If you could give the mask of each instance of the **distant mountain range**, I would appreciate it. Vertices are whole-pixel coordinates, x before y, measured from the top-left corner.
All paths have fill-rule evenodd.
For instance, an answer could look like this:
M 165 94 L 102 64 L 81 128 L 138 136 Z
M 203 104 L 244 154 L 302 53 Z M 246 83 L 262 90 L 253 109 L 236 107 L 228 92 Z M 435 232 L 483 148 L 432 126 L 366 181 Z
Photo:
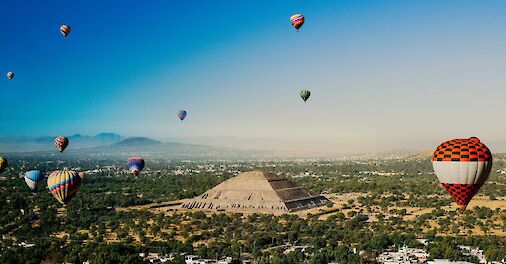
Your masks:
M 54 140 L 56 136 L 47 136 L 43 137 L 22 137 L 0 138 L 0 152 L 18 152 L 41 151 L 48 151 L 54 149 Z M 79 149 L 90 148 L 108 145 L 119 142 L 124 138 L 116 133 L 100 133 L 94 136 L 89 136 L 78 134 L 68 136 L 70 142 L 69 149 Z
M 224 147 L 209 146 L 178 143 L 166 143 L 146 137 L 132 137 L 126 138 L 114 133 L 101 133 L 94 136 L 89 136 L 78 134 L 68 136 L 69 140 L 69 145 L 65 151 L 65 155 L 94 155 L 98 154 L 115 155 L 139 155 L 149 153 L 158 157 L 179 158 L 248 158 L 269 155 L 269 152 L 242 150 Z M 43 151 L 56 152 L 54 145 L 54 137 L 38 137 L 0 138 L 0 153 L 27 152 L 34 152 Z
M 142 153 L 149 153 L 157 157 L 174 158 L 186 158 L 190 159 L 197 158 L 224 158 L 228 159 L 233 158 L 248 158 L 261 156 L 265 156 L 268 152 L 260 151 L 252 151 L 223 147 L 200 145 L 189 144 L 169 142 L 163 142 L 145 137 L 130 137 L 118 142 L 111 144 L 88 149 L 81 151 L 84 152 L 91 151 L 97 153 L 125 154 L 132 155 Z

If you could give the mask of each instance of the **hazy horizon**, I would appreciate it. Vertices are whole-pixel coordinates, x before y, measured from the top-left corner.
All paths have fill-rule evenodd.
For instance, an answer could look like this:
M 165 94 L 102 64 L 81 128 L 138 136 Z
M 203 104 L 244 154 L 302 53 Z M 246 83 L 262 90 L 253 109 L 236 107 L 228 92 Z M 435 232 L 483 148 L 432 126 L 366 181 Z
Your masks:
M 504 83 L 502 69 L 506 69 L 506 33 L 503 1 L 320 1 L 316 2 L 270 1 L 245 2 L 223 1 L 210 3 L 195 1 L 176 2 L 152 1 L 138 5 L 131 3 L 114 4 L 91 1 L 75 3 L 71 8 L 62 1 L 22 3 L 12 1 L 0 11 L 0 21 L 5 28 L 0 45 L 0 83 L 3 118 L 0 137 L 86 134 L 91 135 L 110 130 L 125 136 L 144 136 L 163 139 L 180 139 L 186 143 L 201 144 L 205 142 L 245 148 L 326 152 L 371 152 L 398 149 L 428 150 L 449 139 L 477 136 L 492 149 L 506 145 L 506 125 L 495 117 L 506 110 Z M 303 13 L 307 21 L 297 34 L 287 20 L 293 13 Z M 61 24 L 71 25 L 72 33 L 64 40 L 57 30 Z M 313 93 L 305 104 L 299 97 L 300 89 L 309 89 Z M 178 120 L 175 112 L 180 109 L 186 109 L 189 115 L 183 123 Z M 6 71 L 15 71 L 16 77 L 10 81 L 5 78 Z
M 404 152 L 421 152 L 432 151 L 438 144 L 451 138 L 444 139 L 439 142 L 427 140 L 418 144 L 408 144 L 408 142 L 398 141 L 396 145 L 389 142 L 369 142 L 365 141 L 361 143 L 337 143 L 333 145 L 324 140 L 312 139 L 313 140 L 290 138 L 259 138 L 219 137 L 152 137 L 144 135 L 123 135 L 110 131 L 93 134 L 85 134 L 77 132 L 66 135 L 73 141 L 73 137 L 77 134 L 84 137 L 93 137 L 99 134 L 114 134 L 121 137 L 121 140 L 136 137 L 144 137 L 160 141 L 164 143 L 176 143 L 211 146 L 232 148 L 246 150 L 256 150 L 290 152 L 299 152 L 302 154 L 320 154 L 325 155 L 340 154 L 373 154 L 385 152 L 399 153 Z M 0 137 L 0 146 L 5 142 L 12 140 L 26 140 L 35 139 L 38 144 L 42 142 L 39 140 L 49 136 L 48 144 L 52 145 L 52 137 L 57 135 L 41 135 L 30 137 Z M 506 153 L 506 141 L 484 141 L 493 153 Z M 77 149 L 88 148 L 79 142 Z M 26 151 L 29 145 L 24 145 L 21 151 Z M 102 143 L 107 144 L 111 144 L 116 141 L 110 141 Z M 7 148 L 12 151 L 13 145 Z

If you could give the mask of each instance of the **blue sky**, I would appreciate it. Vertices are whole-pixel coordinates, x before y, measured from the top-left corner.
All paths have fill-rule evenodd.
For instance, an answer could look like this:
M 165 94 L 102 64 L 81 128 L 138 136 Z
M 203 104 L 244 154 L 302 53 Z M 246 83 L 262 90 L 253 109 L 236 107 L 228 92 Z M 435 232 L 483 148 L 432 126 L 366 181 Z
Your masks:
M 3 30 L 0 36 L 0 107 L 2 114 L 0 136 L 34 136 L 81 133 L 88 134 L 110 131 L 129 136 L 140 135 L 173 140 L 260 148 L 297 149 L 312 151 L 374 151 L 394 148 L 423 149 L 450 138 L 476 136 L 487 142 L 506 142 L 506 126 L 500 118 L 505 111 L 506 28 L 505 1 L 171 1 L 146 1 L 11 1 L 2 5 L 0 20 Z M 287 19 L 294 13 L 304 13 L 307 22 L 297 34 Z M 73 31 L 66 40 L 61 36 L 58 29 L 61 24 L 69 24 Z M 304 104 L 298 94 L 301 89 L 311 89 L 312 97 Z M 178 109 L 186 109 L 189 117 L 182 124 L 175 116 Z M 16 78 L 9 82 L 5 76 L 6 71 L 15 71 Z

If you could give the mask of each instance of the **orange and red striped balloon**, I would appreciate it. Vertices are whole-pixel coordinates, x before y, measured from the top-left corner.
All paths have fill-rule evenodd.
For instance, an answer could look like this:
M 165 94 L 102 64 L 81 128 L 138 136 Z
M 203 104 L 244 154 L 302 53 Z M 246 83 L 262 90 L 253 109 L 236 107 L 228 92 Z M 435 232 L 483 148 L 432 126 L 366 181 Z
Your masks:
M 71 30 L 71 27 L 67 25 L 63 25 L 61 26 L 60 27 L 60 31 L 63 36 L 66 37 L 70 34 Z
M 298 31 L 304 23 L 305 19 L 303 15 L 301 14 L 295 14 L 290 17 L 290 21 L 293 27 Z

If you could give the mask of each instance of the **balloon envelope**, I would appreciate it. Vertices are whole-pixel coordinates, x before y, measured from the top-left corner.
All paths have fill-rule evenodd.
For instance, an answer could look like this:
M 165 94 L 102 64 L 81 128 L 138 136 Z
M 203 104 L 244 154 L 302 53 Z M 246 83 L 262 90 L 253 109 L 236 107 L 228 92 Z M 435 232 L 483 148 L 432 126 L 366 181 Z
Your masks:
M 59 136 L 54 140 L 55 146 L 61 153 L 65 150 L 69 143 L 69 141 L 67 137 L 63 136 Z
M 301 28 L 304 23 L 305 19 L 303 15 L 301 14 L 295 14 L 290 17 L 290 21 L 292 25 L 297 31 Z
M 25 173 L 25 181 L 28 186 L 31 190 L 35 190 L 36 186 L 36 184 L 44 179 L 44 174 L 39 170 L 32 170 Z
M 7 78 L 10 80 L 12 80 L 14 77 L 14 73 L 12 72 L 8 72 L 7 74 Z
M 183 120 L 186 118 L 187 114 L 188 113 L 184 110 L 179 110 L 177 113 L 178 118 L 182 121 Z
M 71 27 L 67 25 L 63 25 L 61 26 L 60 27 L 60 31 L 63 36 L 66 37 L 70 34 L 71 30 Z
M 306 102 L 310 96 L 311 95 L 310 91 L 306 90 L 302 90 L 300 93 L 301 98 L 305 101 L 303 102 Z
M 129 159 L 128 158 L 128 163 L 129 169 L 134 175 L 138 175 L 143 169 L 145 165 L 145 163 L 143 159 L 138 157 L 134 157 Z
M 63 204 L 67 204 L 76 194 L 81 184 L 81 179 L 78 174 L 74 171 L 66 170 L 60 170 L 54 172 L 50 174 L 48 178 L 47 183 L 48 188 L 51 193 L 59 202 Z
M 449 193 L 462 210 L 465 210 L 467 206 L 473 197 L 487 180 L 490 174 L 492 166 L 492 155 L 487 146 L 480 142 L 479 138 L 474 137 L 467 139 L 455 139 L 447 141 L 438 146 L 433 155 L 432 162 L 435 174 L 442 185 Z
M 0 157 L 0 174 L 3 173 L 8 166 L 8 163 L 6 159 L 2 157 Z

